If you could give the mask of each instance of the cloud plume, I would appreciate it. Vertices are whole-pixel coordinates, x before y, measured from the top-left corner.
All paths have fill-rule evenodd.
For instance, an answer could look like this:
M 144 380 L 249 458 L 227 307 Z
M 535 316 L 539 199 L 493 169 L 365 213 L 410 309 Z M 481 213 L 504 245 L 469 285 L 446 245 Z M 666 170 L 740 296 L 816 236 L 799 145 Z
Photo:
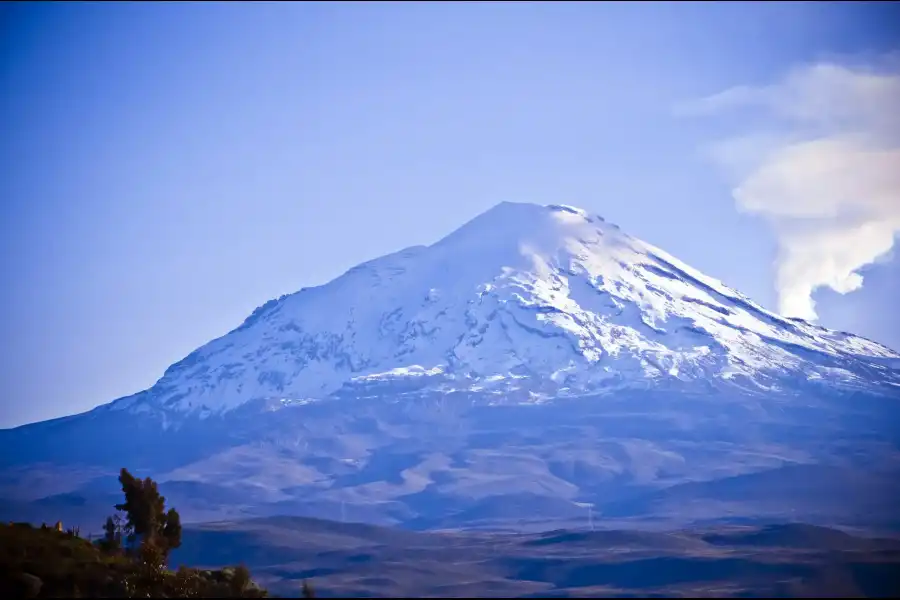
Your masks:
M 843 294 L 859 289 L 864 281 L 859 269 L 889 256 L 900 228 L 900 62 L 895 54 L 880 61 L 878 68 L 826 63 L 809 65 L 789 72 L 781 81 L 765 87 L 736 87 L 679 108 L 682 115 L 736 114 L 753 132 L 712 143 L 709 154 L 734 178 L 733 196 L 737 209 L 766 218 L 778 240 L 775 281 L 780 313 L 812 320 L 817 317 L 812 292 L 824 286 Z

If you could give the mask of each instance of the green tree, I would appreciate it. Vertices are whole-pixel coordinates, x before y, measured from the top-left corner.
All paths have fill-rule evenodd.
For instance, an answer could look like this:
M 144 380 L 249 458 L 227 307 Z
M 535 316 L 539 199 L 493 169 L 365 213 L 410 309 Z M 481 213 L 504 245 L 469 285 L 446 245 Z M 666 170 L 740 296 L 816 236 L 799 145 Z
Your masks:
M 120 516 L 116 515 L 107 517 L 106 521 L 103 528 L 104 532 L 104 536 L 101 541 L 101 547 L 106 551 L 110 553 L 116 553 L 121 549 L 122 543 L 122 529 Z
M 170 508 L 165 516 L 162 533 L 168 552 L 181 546 L 182 529 L 179 513 L 174 508 Z
M 173 508 L 166 511 L 164 498 L 159 492 L 156 482 L 149 477 L 143 479 L 134 477 L 127 469 L 122 467 L 119 478 L 125 498 L 123 503 L 115 505 L 116 509 L 126 514 L 126 522 L 124 528 L 129 547 L 133 553 L 137 553 L 144 562 L 158 561 L 164 563 L 170 551 L 180 546 L 182 530 L 178 512 Z

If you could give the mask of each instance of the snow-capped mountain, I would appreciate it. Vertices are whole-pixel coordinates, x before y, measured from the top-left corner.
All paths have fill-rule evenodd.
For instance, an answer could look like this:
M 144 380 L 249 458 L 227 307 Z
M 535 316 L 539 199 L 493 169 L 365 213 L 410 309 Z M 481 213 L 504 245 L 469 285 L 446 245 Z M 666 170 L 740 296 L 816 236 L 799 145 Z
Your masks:
M 430 246 L 411 248 L 359 265 L 327 284 L 266 302 L 235 329 L 172 365 L 152 388 L 82 414 L 0 432 L 0 495 L 12 517 L 105 502 L 121 465 L 155 477 L 186 516 L 290 513 L 373 521 L 422 526 L 467 526 L 533 518 L 548 526 L 584 517 L 583 502 L 595 503 L 599 514 L 682 521 L 724 518 L 801 518 L 826 524 L 875 522 L 900 525 L 893 509 L 900 469 L 900 354 L 867 339 L 772 314 L 737 292 L 584 210 L 567 206 L 502 203 Z
M 484 391 L 507 401 L 533 402 L 556 397 L 683 382 L 719 382 L 766 390 L 797 384 L 797 379 L 841 386 L 899 385 L 900 355 L 874 342 L 772 314 L 717 281 L 698 272 L 666 253 L 575 207 L 502 203 L 431 246 L 409 248 L 358 266 L 326 285 L 285 296 L 262 305 L 236 330 L 203 346 L 171 367 L 150 391 L 115 402 L 114 408 L 141 412 L 155 409 L 204 415 L 230 410 L 250 400 L 319 401 L 368 384 L 389 381 L 428 391 Z

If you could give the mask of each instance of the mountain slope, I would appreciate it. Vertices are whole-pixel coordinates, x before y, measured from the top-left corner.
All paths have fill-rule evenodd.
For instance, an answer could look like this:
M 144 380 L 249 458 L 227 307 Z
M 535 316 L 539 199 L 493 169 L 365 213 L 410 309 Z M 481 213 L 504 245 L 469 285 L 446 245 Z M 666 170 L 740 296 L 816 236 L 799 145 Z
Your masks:
M 6 511 L 40 515 L 76 503 L 75 514 L 88 515 L 115 490 L 115 474 L 121 465 L 162 482 L 186 517 L 294 514 L 433 527 L 571 524 L 585 521 L 585 501 L 622 518 L 672 522 L 740 518 L 803 518 L 815 523 L 889 527 L 900 525 L 892 500 L 900 464 L 900 354 L 862 338 L 772 314 L 731 289 L 596 217 L 572 207 L 503 203 L 429 247 L 412 248 L 360 265 L 330 283 L 267 302 L 233 331 L 201 347 L 171 367 L 152 388 L 82 414 L 0 432 L 0 497 L 8 500 Z M 760 473 L 761 490 L 747 499 L 717 496 L 731 479 Z M 789 473 L 817 473 L 818 499 L 783 483 Z M 703 511 L 678 510 L 693 500 L 703 503 Z M 847 497 L 838 505 L 825 497 Z
M 203 415 L 230 410 L 250 400 L 309 402 L 387 382 L 436 391 L 486 391 L 521 401 L 681 382 L 728 382 L 757 389 L 783 388 L 813 382 L 864 388 L 879 385 L 900 386 L 898 354 L 871 341 L 771 314 L 736 292 L 598 218 L 571 207 L 502 203 L 430 247 L 411 248 L 358 266 L 325 286 L 305 290 L 264 304 L 234 331 L 209 343 L 171 367 L 151 390 L 119 401 L 110 407 L 137 412 L 160 410 Z

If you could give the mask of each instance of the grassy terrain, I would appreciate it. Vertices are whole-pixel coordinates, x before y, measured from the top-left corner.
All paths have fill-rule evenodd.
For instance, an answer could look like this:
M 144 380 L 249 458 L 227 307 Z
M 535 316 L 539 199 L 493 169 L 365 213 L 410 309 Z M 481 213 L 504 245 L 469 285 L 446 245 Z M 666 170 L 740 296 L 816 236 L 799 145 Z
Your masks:
M 29 524 L 1 524 L 0 529 L 0 591 L 5 598 L 84 597 L 105 598 L 140 597 L 265 597 L 268 593 L 250 581 L 248 572 L 242 568 L 228 568 L 213 570 L 181 568 L 176 571 L 148 567 L 120 553 L 105 553 L 97 546 L 73 533 L 46 527 L 34 527 Z
M 863 537 L 828 528 L 797 524 L 762 527 L 737 527 L 667 532 L 623 530 L 595 531 L 562 531 L 522 534 L 474 532 L 418 532 L 350 523 L 283 517 L 203 524 L 185 527 L 182 545 L 173 555 L 174 560 L 210 567 L 244 561 L 261 584 L 274 592 L 295 595 L 304 579 L 312 582 L 319 597 L 896 597 L 900 592 L 900 539 Z

